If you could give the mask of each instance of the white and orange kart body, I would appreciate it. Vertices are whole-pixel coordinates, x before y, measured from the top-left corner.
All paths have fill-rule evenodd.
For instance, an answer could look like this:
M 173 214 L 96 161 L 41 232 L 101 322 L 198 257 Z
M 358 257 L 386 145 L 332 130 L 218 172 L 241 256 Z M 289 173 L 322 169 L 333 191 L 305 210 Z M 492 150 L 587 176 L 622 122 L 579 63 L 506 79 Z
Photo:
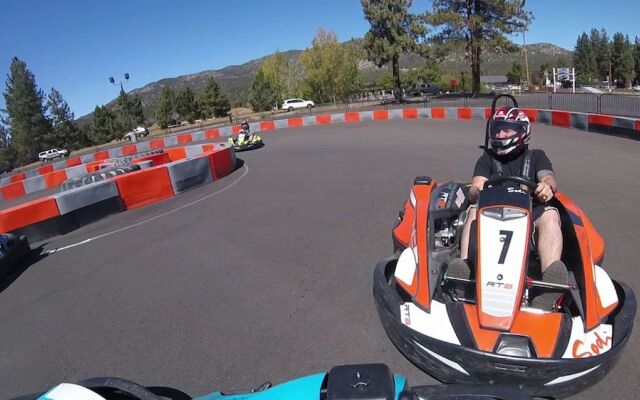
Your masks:
M 446 383 L 497 384 L 516 385 L 534 396 L 564 397 L 582 391 L 604 377 L 615 364 L 631 333 L 636 310 L 636 298 L 629 287 L 610 278 L 601 265 L 604 253 L 604 241 L 583 212 L 564 194 L 558 193 L 549 205 L 558 209 L 561 218 L 564 246 L 562 258 L 569 271 L 569 285 L 552 285 L 538 281 L 540 266 L 532 246 L 531 195 L 518 187 L 496 186 L 483 190 L 478 199 L 477 218 L 471 228 L 469 256 L 471 278 L 461 279 L 446 276 L 447 263 L 459 255 L 459 243 L 469 203 L 467 197 L 469 184 L 451 183 L 440 185 L 428 177 L 417 177 L 393 232 L 395 255 L 377 264 L 374 275 L 374 297 L 380 318 L 390 338 L 403 354 L 427 373 Z M 529 300 L 542 291 L 563 292 L 553 312 L 534 308 Z

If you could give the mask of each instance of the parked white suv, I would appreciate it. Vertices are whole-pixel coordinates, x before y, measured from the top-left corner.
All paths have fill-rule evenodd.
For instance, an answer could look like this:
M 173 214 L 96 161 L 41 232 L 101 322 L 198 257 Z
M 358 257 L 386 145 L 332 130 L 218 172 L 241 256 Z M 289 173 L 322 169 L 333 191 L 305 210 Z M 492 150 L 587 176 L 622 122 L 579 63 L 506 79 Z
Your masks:
M 311 109 L 309 108 L 315 107 L 315 103 L 313 101 L 309 101 L 298 98 L 293 98 L 295 99 L 288 99 L 283 102 L 282 107 L 283 110 L 293 111 L 295 109 L 306 108 Z
M 56 149 L 52 149 L 45 151 L 39 153 L 39 157 L 40 161 L 44 162 L 57 158 L 63 158 L 68 156 L 68 151 L 65 149 L 60 149 L 54 148 Z
M 149 132 L 147 128 L 143 126 L 138 126 L 133 130 L 124 135 L 123 139 L 128 140 L 136 143 L 138 138 L 148 136 Z

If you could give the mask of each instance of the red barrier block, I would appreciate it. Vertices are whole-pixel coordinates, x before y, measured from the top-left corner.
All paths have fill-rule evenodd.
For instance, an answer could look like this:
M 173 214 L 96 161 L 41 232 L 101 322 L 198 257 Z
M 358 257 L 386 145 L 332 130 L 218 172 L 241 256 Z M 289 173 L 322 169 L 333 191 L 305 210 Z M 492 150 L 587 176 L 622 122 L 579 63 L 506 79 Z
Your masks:
M 186 154 L 186 150 L 182 147 L 177 147 L 175 148 L 165 149 L 163 153 L 168 154 L 168 155 L 171 160 L 171 161 L 175 161 L 183 159 L 187 157 Z
M 69 167 L 77 166 L 82 164 L 81 158 L 79 157 L 74 157 L 76 158 L 68 159 L 66 162 L 66 166 Z
M 316 116 L 316 124 L 320 125 L 331 124 L 332 122 L 332 120 L 331 115 L 320 115 Z
M 588 123 L 590 124 L 611 127 L 613 118 L 610 116 L 593 114 L 589 114 L 588 117 Z
M 403 109 L 402 111 L 403 115 L 403 119 L 417 119 L 418 117 L 418 113 L 417 109 Z
M 288 119 L 288 126 L 291 128 L 297 127 L 301 127 L 305 124 L 303 124 L 303 119 L 300 117 L 296 117 L 298 118 L 292 118 Z
M 218 180 L 231 173 L 235 168 L 233 153 L 233 148 L 226 148 L 224 149 L 218 150 L 208 153 L 207 155 L 209 158 L 211 168 L 214 180 Z
M 469 120 L 473 118 L 473 116 L 471 108 L 458 108 L 457 111 L 457 118 L 463 120 Z
M 172 161 L 168 154 L 164 152 L 162 153 L 154 154 L 147 156 L 133 159 L 132 161 L 133 163 L 146 161 L 150 160 L 153 164 L 153 166 L 156 166 L 168 163 Z
M 232 126 L 232 134 L 238 134 L 240 131 L 241 130 L 241 126 L 239 125 L 234 125 L 236 126 Z
M 446 113 L 444 108 L 431 108 L 431 117 L 434 119 L 442 119 L 446 118 Z
M 174 195 L 169 174 L 167 168 L 163 166 L 158 166 L 121 175 L 114 178 L 116 182 L 122 202 L 126 209 L 133 209 L 154 203 L 165 199 L 170 198 Z
M 538 112 L 537 114 L 537 109 L 521 109 L 527 116 L 529 118 L 530 122 L 537 122 L 538 118 L 537 119 Z
M 202 146 L 203 152 L 207 152 L 212 151 L 215 149 L 215 145 L 213 144 L 203 144 Z
M 123 155 L 132 155 L 137 153 L 137 149 L 135 144 L 127 144 L 122 147 L 122 151 Z
M 39 175 L 44 175 L 53 172 L 54 169 L 52 164 L 48 164 L 50 165 L 41 166 L 43 167 L 38 168 L 38 171 Z
M 100 169 L 99 167 L 105 162 L 101 161 L 95 161 L 85 164 L 87 172 L 90 173 L 98 171 Z
M 30 225 L 52 218 L 60 216 L 55 199 L 51 197 L 47 197 L 15 206 L 0 212 L 0 232 L 8 232 Z
M 11 176 L 10 180 L 12 184 L 13 183 L 18 182 L 26 179 L 26 174 L 24 173 L 18 173 L 18 174 Z
M 54 188 L 60 186 L 60 184 L 66 180 L 67 180 L 67 176 L 65 170 L 60 170 L 44 175 L 43 177 L 47 186 L 47 188 Z
M 388 120 L 389 118 L 389 114 L 388 110 L 374 110 L 373 113 L 373 120 Z
M 360 122 L 360 113 L 358 112 L 348 112 L 344 114 L 345 123 L 346 122 Z
M 190 133 L 185 133 L 187 134 L 182 134 L 177 137 L 178 144 L 184 144 L 189 143 L 193 141 L 192 137 Z
M 154 139 L 150 141 L 150 148 L 153 149 L 159 149 L 164 148 L 165 144 L 164 143 L 164 139 Z
M 274 130 L 275 128 L 275 122 L 273 121 L 264 121 L 260 122 L 260 131 L 265 131 Z
M 485 108 L 485 118 L 488 119 L 492 117 L 491 108 Z
M 640 120 L 636 120 L 635 127 L 635 128 L 638 134 L 639 132 L 640 134 Z
M 94 155 L 94 159 L 97 161 L 106 160 L 110 158 L 108 151 L 104 150 L 105 151 L 100 151 L 95 153 Z
M 25 195 L 26 193 L 24 186 L 22 181 L 19 181 L 0 187 L 0 191 L 2 194 L 2 198 L 6 201 L 8 201 Z M 6 232 L 5 230 L 0 232 Z
M 217 138 L 220 136 L 218 128 L 212 128 L 214 129 L 209 129 L 205 130 L 205 138 L 210 139 Z
M 570 128 L 571 119 L 570 115 L 572 115 L 568 112 L 558 111 L 552 111 L 552 125 L 554 126 L 558 126 L 568 128 Z

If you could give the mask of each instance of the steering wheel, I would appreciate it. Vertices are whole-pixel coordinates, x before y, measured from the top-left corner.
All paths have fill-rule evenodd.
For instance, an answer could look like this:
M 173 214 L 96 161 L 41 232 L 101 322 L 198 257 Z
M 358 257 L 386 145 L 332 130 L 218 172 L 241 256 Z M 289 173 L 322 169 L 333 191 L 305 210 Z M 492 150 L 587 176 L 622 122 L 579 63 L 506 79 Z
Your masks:
M 514 182 L 526 186 L 533 191 L 535 190 L 538 184 L 532 180 L 528 179 L 518 176 L 504 176 L 493 179 L 487 180 L 484 184 L 483 189 L 486 189 L 491 186 L 495 186 L 507 182 Z

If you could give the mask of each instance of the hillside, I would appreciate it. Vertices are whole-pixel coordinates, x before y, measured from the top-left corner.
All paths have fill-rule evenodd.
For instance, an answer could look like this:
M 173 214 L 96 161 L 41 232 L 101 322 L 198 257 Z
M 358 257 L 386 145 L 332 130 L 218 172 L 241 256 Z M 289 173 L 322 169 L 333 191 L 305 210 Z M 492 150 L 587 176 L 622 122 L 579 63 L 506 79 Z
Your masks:
M 141 88 L 132 90 L 132 93 L 139 93 L 142 98 L 145 114 L 148 119 L 153 119 L 153 114 L 160 95 L 161 88 L 166 85 L 176 91 L 190 85 L 197 95 L 209 76 L 213 76 L 217 81 L 233 103 L 244 98 L 254 75 L 265 56 L 247 62 L 241 65 L 235 65 L 216 70 L 209 70 L 187 75 L 164 79 L 150 83 Z M 542 64 L 563 57 L 570 59 L 572 52 L 548 43 L 527 45 L 530 69 L 534 72 Z M 514 61 L 524 62 L 522 52 L 510 54 L 498 54 L 484 51 L 482 69 L 484 74 L 505 74 Z M 353 48 L 360 59 L 359 67 L 363 74 L 366 83 L 370 83 L 388 69 L 379 70 L 372 63 L 366 60 L 361 39 L 354 39 L 344 44 Z M 470 69 L 462 52 L 456 52 L 445 58 L 441 64 L 441 70 L 453 73 Z M 413 54 L 404 54 L 400 61 L 402 69 L 409 69 L 421 66 L 424 62 L 422 58 Z M 302 50 L 291 50 L 283 53 L 293 60 L 297 59 Z M 85 121 L 92 116 L 89 114 L 79 118 L 80 121 Z

